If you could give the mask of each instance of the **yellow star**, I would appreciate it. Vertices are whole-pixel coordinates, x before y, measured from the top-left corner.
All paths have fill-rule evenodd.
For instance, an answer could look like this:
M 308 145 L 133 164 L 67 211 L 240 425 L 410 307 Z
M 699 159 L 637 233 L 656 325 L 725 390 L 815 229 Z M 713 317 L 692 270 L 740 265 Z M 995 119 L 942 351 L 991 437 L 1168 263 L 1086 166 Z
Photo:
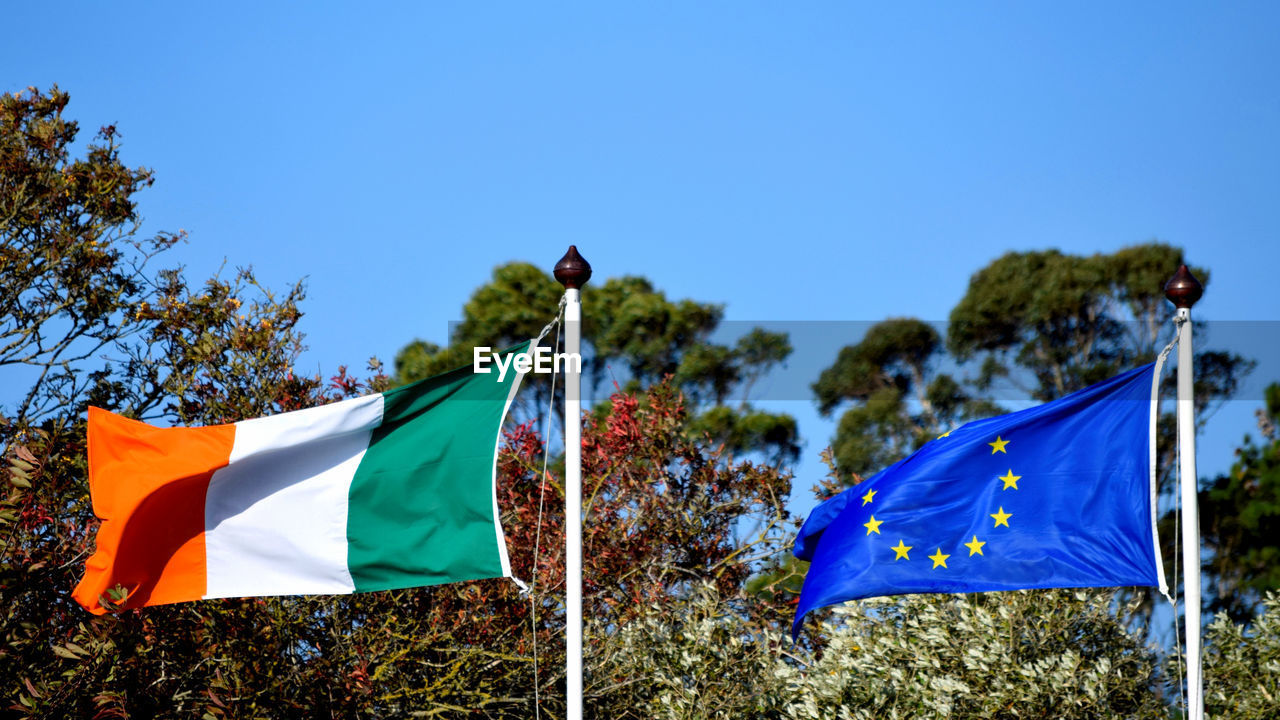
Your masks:
M 984 541 L 979 541 L 974 534 L 971 542 L 963 544 L 970 549 L 970 557 L 974 554 L 984 555 L 981 548 L 987 543 Z
M 937 439 L 947 438 L 951 434 L 951 430 L 949 430 L 938 436 L 937 435 Z
M 873 499 L 875 494 L 877 494 L 877 490 L 870 490 L 866 495 L 862 496 L 863 504 L 864 505 L 871 503 Z
M 1016 490 L 1018 488 L 1016 483 L 1022 476 L 1013 475 L 1011 468 L 1005 476 L 998 476 L 1004 483 L 1004 491 L 1011 487 Z
M 941 553 L 940 548 L 936 550 L 935 555 L 927 556 L 934 562 L 933 567 L 935 569 L 940 566 L 946 568 L 946 559 L 950 557 L 950 555 Z
M 914 547 L 912 546 L 906 546 L 900 538 L 898 545 L 892 548 L 896 554 L 895 561 L 898 559 L 909 559 L 908 555 L 908 551 Z
M 992 454 L 994 454 L 998 452 L 1008 454 L 1004 447 L 1010 442 L 1002 439 L 998 434 L 996 441 L 987 444 L 993 447 Z
M 880 534 L 879 527 L 882 523 L 882 521 L 877 521 L 872 515 L 869 522 L 863 525 L 868 528 L 867 535 L 869 535 L 873 533 Z
M 1001 525 L 1008 527 L 1008 518 L 1012 517 L 1012 514 L 1005 513 L 1001 506 L 997 514 L 990 514 L 989 516 L 995 518 L 995 523 L 993 527 L 997 527 Z

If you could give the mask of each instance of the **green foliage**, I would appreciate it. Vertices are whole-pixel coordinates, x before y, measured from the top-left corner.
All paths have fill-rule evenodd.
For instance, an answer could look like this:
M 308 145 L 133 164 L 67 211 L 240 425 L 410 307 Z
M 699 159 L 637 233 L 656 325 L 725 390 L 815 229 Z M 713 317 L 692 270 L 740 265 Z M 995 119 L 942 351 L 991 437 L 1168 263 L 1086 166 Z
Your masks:
M 946 347 L 958 360 L 983 359 L 976 387 L 988 389 L 997 377 L 1016 385 L 1026 376 L 1035 380 L 1026 390 L 1035 400 L 1050 401 L 1153 359 L 1174 332 L 1175 307 L 1164 298 L 1163 285 L 1184 260 L 1181 249 L 1153 242 L 1086 257 L 1066 254 L 1056 250 L 1007 253 L 972 275 L 967 292 L 951 313 Z M 1199 421 L 1203 423 L 1211 406 L 1230 397 L 1255 363 L 1232 353 L 1200 349 L 1196 354 L 1194 395 Z M 1161 489 L 1169 492 L 1176 452 L 1172 417 L 1160 420 L 1157 447 Z M 1173 561 L 1172 516 L 1161 520 L 1166 560 Z M 1236 603 L 1229 582 L 1221 587 L 1226 594 L 1214 602 Z M 1237 561 L 1232 555 L 1217 555 L 1224 571 Z M 1208 286 L 1209 270 L 1193 267 L 1192 272 Z M 1164 394 L 1173 395 L 1175 383 L 1164 383 Z
M 445 349 L 433 343 L 419 339 L 413 341 L 399 350 L 393 360 L 396 384 L 403 384 L 445 373 L 453 369 L 464 366 L 472 361 L 471 349 L 460 345 L 451 345 Z
M 670 619 L 682 615 L 696 587 L 727 597 L 736 596 L 757 560 L 777 553 L 784 541 L 787 516 L 783 506 L 791 478 L 771 467 L 729 460 L 722 450 L 691 439 L 683 396 L 661 383 L 641 397 L 619 393 L 608 403 L 608 412 L 588 420 L 583 432 L 584 602 L 586 648 L 585 701 L 591 717 L 638 717 L 637 693 L 647 693 L 653 680 L 644 666 L 630 662 L 618 637 L 630 627 L 642 628 L 650 613 Z M 500 503 L 516 576 L 535 580 L 531 602 L 536 607 L 542 711 L 553 717 L 563 712 L 563 553 L 552 549 L 564 547 L 563 489 L 557 474 L 541 476 L 541 439 L 527 426 L 519 426 L 508 436 L 509 450 L 500 458 Z M 496 699 L 485 710 L 486 717 L 529 717 L 532 713 L 530 603 L 502 603 L 510 586 L 498 586 L 476 587 L 467 612 L 487 619 L 493 628 L 507 628 L 507 633 L 466 646 L 492 655 L 483 669 L 454 664 L 438 668 L 467 683 L 480 679 L 491 684 L 486 692 Z M 456 625 L 452 608 L 424 612 L 423 622 L 439 634 Z M 783 613 L 781 607 L 757 601 L 748 606 L 757 622 Z M 436 699 L 426 695 L 416 707 L 431 707 Z M 541 552 L 535 557 L 535 534 L 540 526 Z
M 1266 407 L 1259 412 L 1260 443 L 1247 436 L 1237 452 L 1237 459 L 1229 472 L 1216 478 L 1200 492 L 1199 502 L 1203 540 L 1210 552 L 1205 554 L 1204 564 L 1209 587 L 1213 591 L 1210 608 L 1227 612 L 1236 619 L 1245 619 L 1267 591 L 1280 590 L 1280 439 L 1275 428 L 1280 421 L 1280 383 L 1272 383 L 1266 390 Z
M 0 367 L 26 367 L 33 380 L 9 410 L 18 423 L 51 417 L 81 399 L 89 385 L 106 378 L 86 372 L 83 365 L 141 327 L 133 311 L 149 296 L 148 279 L 143 270 L 148 260 L 181 238 L 165 232 L 149 238 L 138 238 L 138 218 L 133 195 L 153 182 L 150 170 L 127 168 L 120 160 L 115 127 L 103 127 L 82 158 L 72 159 L 69 150 L 78 133 L 78 124 L 62 117 L 69 98 L 55 87 L 47 95 L 36 90 L 0 95 L 0 293 Z
M 607 362 L 615 360 L 625 362 L 632 378 L 643 386 L 679 371 L 683 355 L 694 348 L 705 344 L 722 319 L 722 306 L 686 300 L 671 301 L 648 280 L 633 275 L 609 279 L 599 286 L 587 286 L 583 300 L 585 307 L 608 308 L 607 312 L 591 313 L 584 321 L 584 336 L 590 339 L 600 362 L 593 366 L 599 373 Z
M 710 442 L 722 444 L 734 451 L 740 452 L 744 450 L 762 452 L 768 461 L 777 465 L 792 463 L 798 459 L 800 451 L 798 426 L 792 416 L 748 409 L 736 409 L 725 406 L 715 406 L 697 416 L 690 424 L 690 429 L 695 433 L 707 437 Z
M 727 346 L 712 344 L 699 344 L 691 347 L 684 353 L 673 376 L 678 384 L 688 389 L 690 396 L 695 399 L 707 398 L 716 405 L 723 407 L 728 395 L 742 380 L 740 370 L 736 365 L 733 350 Z
M 1109 255 L 1075 256 L 1055 250 L 1007 253 L 974 274 L 964 297 L 951 312 L 947 349 L 961 361 L 983 354 L 987 361 L 981 377 L 1012 376 L 1015 367 L 1030 373 L 1036 383 L 1028 389 L 1034 398 L 1048 401 L 1100 381 L 1153 358 L 1172 333 L 1173 306 L 1163 297 L 1163 285 L 1184 260 L 1181 249 L 1154 242 L 1121 249 Z M 1199 367 L 1197 397 L 1201 405 L 1228 396 L 1252 364 L 1230 353 L 1201 353 L 1197 355 Z M 1207 287 L 1210 273 L 1202 267 L 1191 270 Z
M 496 267 L 490 281 L 476 289 L 463 307 L 462 321 L 451 328 L 448 347 L 444 347 L 417 338 L 398 351 L 394 359 L 394 384 L 401 385 L 472 364 L 474 347 L 505 348 L 538 336 L 555 315 L 563 289 L 552 277 L 532 264 L 513 262 Z M 549 389 L 544 378 L 532 376 L 526 379 L 523 395 L 532 396 L 534 401 L 524 404 L 532 407 L 535 414 L 547 406 L 546 393 Z
M 593 669 L 587 716 L 623 720 L 729 720 L 739 718 L 782 718 L 789 691 L 779 681 L 779 672 L 783 670 L 781 650 L 786 641 L 770 621 L 775 612 L 755 599 L 723 595 L 708 584 L 699 584 L 673 603 L 643 605 L 619 631 L 591 638 L 587 660 Z
M 147 401 L 139 408 L 130 396 L 119 392 L 129 384 L 95 388 L 90 400 L 100 406 L 125 409 L 136 415 L 163 399 L 162 416 L 186 424 L 207 424 L 225 422 L 308 406 L 314 402 L 319 380 L 295 376 L 293 362 L 304 347 L 296 326 L 302 315 L 297 306 L 305 296 L 299 284 L 280 297 L 258 283 L 249 269 L 241 269 L 232 281 L 214 277 L 193 289 L 178 271 L 161 271 L 153 297 L 139 306 L 134 316 L 146 325 L 139 342 L 124 350 L 125 360 L 119 364 L 122 374 L 147 394 Z
M 538 677 L 544 710 L 563 710 L 563 559 L 563 500 L 556 476 L 542 476 L 542 443 L 526 424 L 513 429 L 499 467 L 499 498 L 517 575 L 537 580 L 532 597 L 523 597 L 510 582 L 490 581 L 346 597 L 237 599 L 174 605 L 93 617 L 69 599 L 96 531 L 86 483 L 84 408 L 90 403 L 164 424 L 225 422 L 310 406 L 386 387 L 375 360 L 367 382 L 340 370 L 328 383 L 295 374 L 302 287 L 278 295 L 257 283 L 249 270 L 190 284 L 179 270 L 148 272 L 145 263 L 177 237 L 137 242 L 134 192 L 150 182 L 150 173 L 121 167 L 110 131 L 84 161 L 69 158 L 75 125 L 61 120 L 64 94 L 4 98 L 3 261 L 0 296 L 5 344 L 0 362 L 32 366 L 32 390 L 7 388 L 22 399 L 12 420 L 0 419 L 0 706 L 16 717 L 529 717 L 534 701 L 534 642 L 543 664 Z M 617 395 L 584 431 L 588 577 L 611 578 L 586 589 L 592 635 L 613 634 L 640 604 L 668 607 L 698 582 L 732 594 L 761 556 L 779 551 L 790 478 L 774 468 L 735 461 L 693 429 L 680 393 L 659 385 L 643 397 Z M 496 345 L 536 333 L 554 311 L 560 288 L 532 266 L 503 266 L 469 304 L 457 336 Z M 428 372 L 442 350 L 417 344 L 397 357 L 399 372 Z M 748 348 L 759 366 L 777 360 L 776 344 L 764 340 Z
M 1040 400 L 1050 400 L 1111 376 L 1133 364 L 1138 350 L 1127 344 L 1123 322 L 1108 307 L 1116 292 L 1117 271 L 1106 256 L 1081 257 L 1050 251 L 1008 253 L 977 272 L 971 279 L 969 290 L 951 313 L 947 347 L 961 360 L 981 351 L 995 353 L 1032 372 L 1038 382 L 1032 394 Z M 1170 247 L 1151 245 L 1148 253 L 1162 257 L 1147 259 L 1157 266 L 1164 263 L 1166 277 L 1181 263 L 1180 253 Z M 1140 280 L 1123 282 L 1124 291 L 1134 290 L 1137 304 L 1158 292 L 1165 279 L 1150 278 L 1149 288 Z M 1163 305 L 1142 306 L 1149 312 L 1169 316 Z M 1146 340 L 1146 347 L 1154 346 L 1155 336 Z M 1202 269 L 1195 271 L 1202 280 L 1207 278 Z M 1131 258 L 1124 266 L 1135 265 Z
M 467 353 L 466 362 L 470 362 L 470 351 L 473 346 L 508 347 L 536 336 L 555 314 L 563 289 L 554 279 L 535 266 L 527 263 L 513 262 L 494 268 L 492 280 L 476 290 L 463 308 L 463 320 L 453 331 L 450 344 L 463 346 Z
M 1207 717 L 1224 720 L 1269 720 L 1280 716 L 1280 594 L 1268 593 L 1261 603 L 1262 610 L 1250 626 L 1234 624 L 1225 613 L 1218 614 L 1206 630 L 1204 665 L 1205 712 Z M 1171 673 L 1177 672 L 1177 664 L 1171 660 L 1167 666 Z
M 833 447 L 836 464 L 846 482 L 886 467 L 954 425 L 995 411 L 994 407 L 969 395 L 953 377 L 932 370 L 944 354 L 940 337 L 934 328 L 919 320 L 898 317 L 872 325 L 859 343 L 843 348 L 832 366 L 824 370 L 812 387 L 825 415 L 847 401 L 853 404 L 841 415 Z
M 929 324 L 908 318 L 884 320 L 871 327 L 859 343 L 842 349 L 834 366 L 823 371 L 813 389 L 820 402 L 820 409 L 827 414 L 840 402 L 847 399 L 865 401 L 876 392 L 886 388 L 894 388 L 904 391 L 923 386 L 926 366 L 940 350 L 939 334 Z
M 783 364 L 791 354 L 793 349 L 786 334 L 767 331 L 761 328 L 756 328 L 739 339 L 735 347 L 735 353 L 746 374 L 745 380 L 749 385 L 776 366 Z M 749 387 L 744 391 L 744 395 L 749 394 Z
M 889 465 L 908 454 L 924 441 L 930 431 L 939 429 L 935 426 L 920 426 L 912 416 L 902 392 L 896 388 L 882 388 L 868 396 L 862 404 L 850 408 L 843 413 L 838 424 L 833 450 L 838 465 L 846 476 L 855 478 L 869 475 Z
M 795 705 L 790 716 L 816 719 L 832 717 L 865 718 L 961 717 L 1008 718 L 1165 718 L 1168 713 L 1160 698 L 1155 653 L 1127 630 L 1125 620 L 1133 608 L 1121 608 L 1118 616 L 1111 611 L 1111 593 L 1036 590 L 1011 593 L 986 593 L 961 596 L 919 595 L 842 605 L 819 630 L 829 638 L 822 654 L 802 669 L 795 669 L 788 682 Z
M 0 419 L 0 488 L 0 698 L 12 716 L 65 717 L 226 716 L 232 703 L 246 716 L 267 715 L 306 705 L 333 713 L 352 697 L 329 681 L 346 677 L 349 655 L 339 649 L 323 654 L 316 648 L 339 647 L 351 636 L 336 633 L 321 603 L 306 600 L 228 601 L 153 609 L 92 618 L 70 599 L 96 531 L 86 481 L 84 408 L 90 404 L 167 423 L 227 421 L 305 406 L 363 391 L 363 386 L 341 371 L 326 390 L 319 379 L 294 376 L 291 369 L 302 339 L 295 331 L 302 291 L 297 286 L 280 298 L 258 285 L 246 269 L 229 281 L 215 277 L 192 288 L 179 271 L 147 272 L 146 263 L 178 238 L 164 234 L 138 241 L 134 194 L 151 183 L 150 171 L 128 170 L 119 161 L 114 129 L 106 127 L 81 160 L 69 157 L 76 126 L 60 117 L 68 97 L 56 90 L 0 98 L 0 205 L 1 311 L 6 365 L 30 367 L 28 386 L 7 385 L 6 396 L 19 398 L 11 420 Z
M 226 422 L 335 400 L 387 386 L 375 360 L 365 382 L 340 369 L 328 382 L 295 374 L 302 287 L 276 295 L 246 270 L 192 284 L 177 270 L 151 271 L 147 264 L 180 236 L 139 237 L 135 194 L 151 183 L 151 172 L 122 165 L 111 127 L 79 159 L 70 155 L 76 124 L 61 118 L 68 98 L 55 89 L 0 98 L 0 365 L 28 369 L 29 383 L 6 388 L 16 401 L 0 428 L 0 706 L 12 717 L 530 717 L 537 696 L 548 716 L 563 712 L 563 538 L 563 486 L 556 470 L 543 474 L 543 443 L 528 423 L 510 429 L 499 464 L 498 492 L 515 575 L 536 581 L 528 597 L 503 580 L 328 598 L 266 598 L 205 601 L 90 617 L 69 598 L 97 530 L 87 490 L 83 408 L 91 403 L 165 424 Z M 594 718 L 1010 717 L 1167 717 L 1152 653 L 1131 632 L 1133 610 L 1104 593 L 1041 592 L 893 598 L 844 606 L 811 623 L 798 646 L 785 635 L 798 573 L 788 564 L 771 577 L 748 578 L 786 544 L 788 477 L 776 465 L 795 457 L 796 429 L 790 418 L 755 411 L 744 401 L 753 383 L 791 353 L 786 336 L 757 329 L 730 347 L 709 342 L 722 316 L 718 305 L 669 300 L 644 279 L 620 278 L 586 290 L 585 302 L 611 311 L 588 314 L 587 334 L 600 361 L 620 360 L 644 394 L 617 393 L 590 417 L 583 431 L 588 709 Z M 931 327 L 897 319 L 878 326 L 818 381 L 828 411 L 849 402 L 862 464 L 905 451 L 931 432 L 981 409 L 955 379 L 934 370 L 942 343 Z M 418 341 L 395 358 L 399 380 L 470 362 L 471 344 L 504 345 L 535 335 L 554 311 L 561 289 L 533 265 L 510 264 L 471 297 L 447 350 Z M 1247 442 L 1230 477 L 1206 491 L 1207 517 L 1221 557 L 1244 557 L 1244 572 L 1221 579 L 1259 593 L 1273 565 L 1276 441 L 1265 429 L 1263 445 Z M 1250 630 L 1219 617 L 1208 631 L 1209 711 L 1227 717 L 1276 717 L 1280 601 L 1271 596 Z M 1163 311 L 1144 281 L 1110 280 L 1112 296 L 1153 318 Z M 1160 253 L 1137 250 L 1111 256 L 1121 278 L 1164 275 Z M 772 449 L 771 466 L 733 458 L 743 448 Z M 1279 419 L 1280 388 L 1269 389 L 1269 428 Z M 1229 380 L 1239 366 L 1224 355 L 1214 372 Z
M 597 388 L 616 362 L 625 365 L 625 389 L 638 393 L 670 376 L 682 392 L 706 412 L 689 426 L 690 431 L 739 454 L 760 452 L 773 463 L 793 462 L 799 455 L 799 438 L 793 417 L 753 409 L 748 401 L 751 388 L 760 377 L 787 359 L 792 349 L 787 335 L 755 328 L 731 346 L 710 342 L 710 337 L 721 324 L 722 307 L 690 300 L 671 301 L 645 278 L 626 276 L 587 286 L 583 291 L 584 373 Z M 496 268 L 490 281 L 475 290 L 463 308 L 463 321 L 453 328 L 448 348 L 417 339 L 400 350 L 395 357 L 396 381 L 403 384 L 470 363 L 474 346 L 505 346 L 536 336 L 554 315 L 563 288 L 550 276 L 529 263 L 512 262 Z M 537 418 L 547 405 L 547 378 L 532 377 L 525 380 L 532 389 L 529 417 Z M 741 392 L 737 407 L 730 407 L 730 395 Z
M 1113 593 L 1082 591 L 1037 591 L 956 596 L 920 595 L 865 601 L 838 606 L 823 622 L 809 624 L 798 646 L 775 626 L 760 623 L 770 612 L 739 596 L 727 596 L 703 585 L 671 606 L 647 606 L 616 632 L 591 643 L 591 663 L 607 681 L 591 707 L 594 717 L 681 719 L 762 718 L 782 719 L 961 717 L 1006 718 L 1168 718 L 1164 684 L 1155 652 L 1127 629 L 1131 606 L 1113 612 Z M 810 648 L 808 636 L 819 636 L 821 649 Z M 1254 699 L 1261 696 L 1257 689 L 1241 688 Z

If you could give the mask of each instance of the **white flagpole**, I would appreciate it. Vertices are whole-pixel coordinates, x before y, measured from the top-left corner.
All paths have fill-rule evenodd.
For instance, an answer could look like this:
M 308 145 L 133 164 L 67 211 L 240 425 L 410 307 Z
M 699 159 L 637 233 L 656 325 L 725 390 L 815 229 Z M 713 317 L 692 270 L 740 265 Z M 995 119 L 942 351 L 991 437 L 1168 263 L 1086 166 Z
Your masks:
M 1177 308 L 1176 320 L 1179 334 L 1177 388 L 1177 417 L 1180 460 L 1183 558 L 1184 562 L 1184 592 L 1187 668 L 1187 720 L 1203 720 L 1203 701 L 1201 633 L 1201 576 L 1194 413 L 1192 328 L 1190 309 L 1203 293 L 1203 286 L 1183 264 L 1164 288 L 1166 296 Z
M 582 548 L 581 485 L 581 361 L 572 359 L 581 357 L 581 314 L 580 289 L 591 277 L 591 267 L 572 244 L 554 269 L 555 278 L 565 287 L 565 352 L 569 360 L 564 363 L 565 391 L 565 459 L 566 614 L 566 686 L 567 720 L 581 720 L 583 700 Z

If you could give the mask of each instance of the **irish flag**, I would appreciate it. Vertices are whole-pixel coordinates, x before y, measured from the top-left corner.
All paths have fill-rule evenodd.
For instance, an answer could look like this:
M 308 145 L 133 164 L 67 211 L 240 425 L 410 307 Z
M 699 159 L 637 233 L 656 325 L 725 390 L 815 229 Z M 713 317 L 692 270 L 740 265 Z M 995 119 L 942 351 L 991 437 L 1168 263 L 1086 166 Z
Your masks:
M 496 503 L 496 458 L 504 419 L 522 377 L 513 367 L 509 373 L 475 373 L 467 367 L 394 390 L 317 407 L 224 425 L 186 428 L 158 428 L 96 408 L 89 409 L 89 480 L 94 512 L 101 520 L 95 553 L 87 560 L 85 574 L 72 596 L 91 613 L 105 613 L 100 597 L 118 585 L 128 592 L 121 605 L 129 608 L 221 597 L 346 593 L 401 588 L 512 575 Z M 528 342 L 506 352 L 525 352 Z

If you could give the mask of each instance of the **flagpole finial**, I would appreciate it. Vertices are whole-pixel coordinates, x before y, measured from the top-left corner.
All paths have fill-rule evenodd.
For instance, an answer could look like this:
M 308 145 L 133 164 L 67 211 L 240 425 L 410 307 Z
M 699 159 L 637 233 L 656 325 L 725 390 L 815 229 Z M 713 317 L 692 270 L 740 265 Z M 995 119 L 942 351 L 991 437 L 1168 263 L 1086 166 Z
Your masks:
M 1164 287 L 1166 298 L 1178 308 L 1191 308 L 1201 297 L 1203 293 L 1203 285 L 1190 271 L 1184 263 L 1167 283 Z
M 570 245 L 569 249 L 554 267 L 554 277 L 567 289 L 579 289 L 588 282 L 592 274 L 591 266 L 579 253 L 575 245 Z

